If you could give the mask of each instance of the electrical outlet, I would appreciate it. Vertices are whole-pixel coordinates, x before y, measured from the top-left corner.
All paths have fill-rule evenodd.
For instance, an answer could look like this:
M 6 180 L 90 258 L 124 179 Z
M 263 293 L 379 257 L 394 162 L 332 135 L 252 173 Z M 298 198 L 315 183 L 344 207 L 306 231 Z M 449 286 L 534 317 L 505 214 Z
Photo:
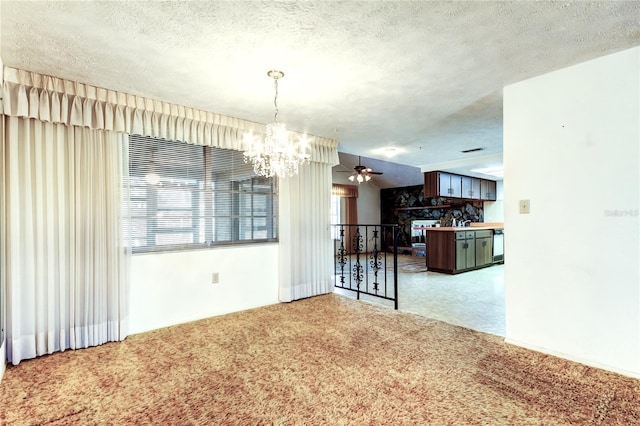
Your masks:
M 219 273 L 217 272 L 213 272 L 212 275 L 212 284 L 216 284 L 219 283 Z
M 530 212 L 530 200 L 520 200 L 519 203 L 519 213 L 522 214 L 529 214 Z

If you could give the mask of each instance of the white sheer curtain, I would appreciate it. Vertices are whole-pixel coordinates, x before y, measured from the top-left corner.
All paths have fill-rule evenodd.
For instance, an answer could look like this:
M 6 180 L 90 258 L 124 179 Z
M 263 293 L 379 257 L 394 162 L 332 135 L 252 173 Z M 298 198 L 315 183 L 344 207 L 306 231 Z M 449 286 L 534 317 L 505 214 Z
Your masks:
M 49 134 L 54 141 L 62 140 L 65 133 L 74 146 L 65 148 L 53 142 L 27 149 L 15 140 L 6 144 L 12 163 L 4 180 L 7 191 L 6 213 L 8 230 L 6 256 L 7 302 L 10 306 L 7 319 L 7 334 L 12 362 L 59 348 L 80 347 L 93 341 L 99 324 L 107 323 L 108 341 L 126 337 L 126 309 L 111 303 L 116 296 L 122 302 L 125 287 L 124 266 L 120 266 L 117 284 L 113 284 L 117 262 L 125 262 L 109 243 L 91 233 L 93 227 L 113 229 L 98 203 L 103 203 L 106 209 L 117 204 L 103 201 L 94 184 L 86 195 L 78 195 L 75 185 L 83 188 L 96 179 L 92 157 L 80 160 L 76 157 L 86 149 L 94 149 L 92 155 L 109 155 L 84 139 L 109 141 L 113 132 L 136 134 L 243 151 L 243 137 L 248 131 L 258 135 L 265 133 L 265 125 L 24 70 L 5 67 L 2 85 L 4 112 L 12 123 L 40 123 L 21 126 L 33 128 L 26 141 L 34 146 L 35 134 Z M 338 163 L 337 140 L 309 135 L 311 164 L 302 168 L 299 176 L 280 180 L 280 291 L 282 300 L 291 300 L 331 291 L 332 252 L 329 225 L 330 220 L 331 166 Z M 75 321 L 77 316 L 83 320 L 88 306 L 100 297 L 109 300 L 107 314 L 102 313 L 93 323 Z M 69 318 L 60 313 L 48 299 L 50 294 L 58 294 L 59 303 L 79 311 Z M 71 167 L 75 181 L 64 176 L 66 167 Z M 105 273 L 110 274 L 109 287 L 103 291 Z M 25 208 L 32 209 L 22 219 L 17 212 Z M 25 314 L 20 313 L 20 302 L 28 306 Z M 103 196 L 118 198 L 108 189 Z M 54 248 L 58 251 L 55 260 L 49 255 Z M 74 291 L 78 280 L 86 286 Z M 113 329 L 116 320 L 120 323 L 117 335 Z M 31 298 L 41 305 L 33 309 Z M 11 124 L 12 133 L 21 125 Z M 68 242 L 63 237 L 67 231 L 71 236 Z M 25 233 L 25 241 L 20 241 L 19 233 Z M 55 329 L 46 328 L 55 321 Z M 55 153 L 56 161 L 48 159 Z M 108 261 L 100 262 L 103 254 Z M 73 150 L 72 156 L 64 149 Z
M 60 350 L 82 348 L 124 339 L 127 334 L 127 302 L 129 250 L 123 243 L 121 202 L 124 152 L 121 138 L 115 133 L 15 117 L 5 117 L 5 137 L 3 153 L 3 216 L 6 232 L 2 256 L 6 295 L 7 358 L 11 363 Z
M 285 302 L 331 292 L 333 288 L 332 278 L 333 264 L 333 249 L 330 228 L 330 216 L 332 183 L 331 164 L 314 162 L 303 166 L 297 176 L 280 179 L 279 184 L 280 209 L 279 214 L 279 299 Z

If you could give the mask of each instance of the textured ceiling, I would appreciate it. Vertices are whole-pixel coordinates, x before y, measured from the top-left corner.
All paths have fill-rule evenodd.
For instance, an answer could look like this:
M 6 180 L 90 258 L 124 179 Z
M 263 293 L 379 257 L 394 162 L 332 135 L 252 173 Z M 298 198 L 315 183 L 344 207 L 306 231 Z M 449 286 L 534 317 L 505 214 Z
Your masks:
M 383 159 L 377 149 L 392 144 L 402 151 L 392 161 L 428 169 L 436 167 L 443 169 L 500 162 L 502 147 L 502 86 L 640 44 L 640 1 L 576 2 L 420 2 L 274 1 L 263 2 L 57 1 L 17 2 L 4 0 L 0 2 L 1 44 L 0 56 L 6 66 L 21 68 L 264 123 L 273 119 L 273 83 L 265 74 L 272 67 L 287 73 L 279 88 L 280 119 L 292 129 L 337 139 L 342 152 Z M 479 147 L 484 151 L 462 155 L 461 150 Z

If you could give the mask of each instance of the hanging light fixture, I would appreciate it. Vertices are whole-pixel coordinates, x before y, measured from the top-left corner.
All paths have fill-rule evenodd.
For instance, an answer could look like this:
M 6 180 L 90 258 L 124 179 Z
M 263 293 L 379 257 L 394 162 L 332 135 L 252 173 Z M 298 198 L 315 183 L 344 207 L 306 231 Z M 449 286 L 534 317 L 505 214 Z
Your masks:
M 278 107 L 277 103 L 278 93 L 278 80 L 284 77 L 284 72 L 276 70 L 271 70 L 266 74 L 274 80 L 275 90 L 274 104 L 275 108 L 274 121 L 266 126 L 266 134 L 263 141 L 257 139 L 250 133 L 245 135 L 245 144 L 244 161 L 253 164 L 254 172 L 258 175 L 268 177 L 276 176 L 281 177 L 292 176 L 298 173 L 299 166 L 309 161 L 310 156 L 307 152 L 307 143 L 306 136 L 302 137 L 300 141 L 291 140 L 285 124 L 278 121 Z
M 371 175 L 368 173 L 372 170 L 370 169 L 368 170 L 364 170 L 360 172 L 354 172 L 348 179 L 351 181 L 357 181 L 358 183 L 359 184 L 363 182 L 367 182 L 371 180 Z
M 356 181 L 359 184 L 364 182 L 368 182 L 372 179 L 372 175 L 382 175 L 384 172 L 375 172 L 372 168 L 362 165 L 360 155 L 358 158 L 358 165 L 354 167 L 352 174 L 347 178 L 352 182 Z

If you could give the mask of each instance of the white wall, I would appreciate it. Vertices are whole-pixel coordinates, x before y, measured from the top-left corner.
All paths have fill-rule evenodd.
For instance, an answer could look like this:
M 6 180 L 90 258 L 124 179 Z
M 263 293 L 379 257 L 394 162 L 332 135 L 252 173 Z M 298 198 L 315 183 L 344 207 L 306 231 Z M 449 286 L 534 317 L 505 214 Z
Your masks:
M 504 222 L 504 211 L 503 180 L 496 181 L 496 201 L 486 201 L 483 203 L 484 217 L 484 222 Z
M 348 180 L 349 173 L 339 173 L 333 170 L 332 175 L 332 182 L 338 184 L 353 185 L 358 186 L 358 193 L 359 195 L 357 200 L 358 216 L 358 222 L 361 224 L 380 224 L 380 188 L 375 185 L 375 175 L 370 182 L 363 183 L 359 185 L 358 184 Z
M 370 182 L 359 185 L 358 210 L 358 218 L 360 223 L 365 224 L 380 224 L 380 214 L 381 210 L 380 201 L 380 188 L 371 183 L 373 182 Z
M 6 351 L 4 337 L 0 343 L 0 358 L 3 362 L 0 362 L 0 381 L 1 381 L 5 371 L 6 363 Z M 0 289 L 0 316 L 4 319 L 5 311 L 5 303 L 4 282 L 2 282 L 2 286 Z M 1 56 L 0 58 L 0 86 L 3 81 L 3 64 Z M 0 119 L 0 138 L 4 138 L 4 131 L 3 129 L 4 121 Z M 0 115 L 3 111 L 2 102 L 0 102 Z M 5 321 L 0 321 L 3 325 Z
M 132 334 L 222 314 L 278 303 L 278 243 L 182 252 L 134 255 L 131 263 L 130 333 Z M 212 272 L 219 272 L 219 284 L 212 284 Z
M 506 303 L 506 337 L 509 342 L 640 378 L 640 218 L 638 213 L 640 185 L 640 48 L 634 48 L 508 86 L 504 90 L 504 187 L 506 243 L 510 259 L 505 265 Z M 530 214 L 519 214 L 518 201 L 530 199 Z

